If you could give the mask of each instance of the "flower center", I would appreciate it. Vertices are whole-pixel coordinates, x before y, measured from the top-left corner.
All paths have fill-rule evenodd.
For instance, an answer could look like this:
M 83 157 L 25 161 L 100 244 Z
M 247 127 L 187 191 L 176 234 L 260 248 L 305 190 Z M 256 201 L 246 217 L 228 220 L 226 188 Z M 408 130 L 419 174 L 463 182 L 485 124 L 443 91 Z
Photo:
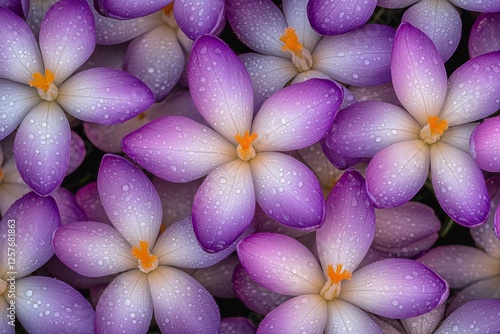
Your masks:
M 309 51 L 303 47 L 303 46 L 299 41 L 298 37 L 294 28 L 290 27 L 286 27 L 284 33 L 280 38 L 280 41 L 284 43 L 282 47 L 282 51 L 289 52 L 292 54 L 292 61 L 295 66 L 302 72 L 309 70 L 312 66 L 312 57 Z
M 252 145 L 252 142 L 259 136 L 254 132 L 251 136 L 249 131 L 247 130 L 244 135 L 242 138 L 239 134 L 238 134 L 233 137 L 237 140 L 239 144 L 237 147 L 237 153 L 238 157 L 242 160 L 247 161 L 255 157 L 256 153 Z
M 337 264 L 335 271 L 331 263 L 327 267 L 328 280 L 322 289 L 320 295 L 327 300 L 332 300 L 338 297 L 340 293 L 341 289 L 341 281 L 346 280 L 351 280 L 352 276 L 351 272 L 344 269 L 344 266 L 340 264 Z
M 441 136 L 448 128 L 448 123 L 445 119 L 441 119 L 437 116 L 427 116 L 428 123 L 422 128 L 419 135 L 422 140 L 429 145 L 434 143 L 439 140 Z
M 131 253 L 138 261 L 138 266 L 141 271 L 145 273 L 152 271 L 157 268 L 159 262 L 156 255 L 152 255 L 149 251 L 149 246 L 147 241 L 141 240 L 138 248 L 137 246 L 132 247 Z
M 55 78 L 55 74 L 50 70 L 46 69 L 44 75 L 39 72 L 33 73 L 32 77 L 33 79 L 28 82 L 31 87 L 37 88 L 40 97 L 44 100 L 49 101 L 53 101 L 57 98 L 58 94 L 58 88 L 53 82 Z

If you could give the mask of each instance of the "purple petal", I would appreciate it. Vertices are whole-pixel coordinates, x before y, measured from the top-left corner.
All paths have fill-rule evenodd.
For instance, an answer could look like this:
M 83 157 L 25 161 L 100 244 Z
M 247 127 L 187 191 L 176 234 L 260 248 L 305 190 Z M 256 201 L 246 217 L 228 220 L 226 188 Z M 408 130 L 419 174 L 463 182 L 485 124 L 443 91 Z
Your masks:
M 100 298 L 96 308 L 96 319 L 95 324 L 97 333 L 115 333 L 119 332 L 142 333 L 146 333 L 150 327 L 153 311 L 153 304 L 148 276 L 139 270 L 130 270 L 120 275 L 112 282 L 108 286 Z
M 46 195 L 52 192 L 61 184 L 66 174 L 70 159 L 70 149 L 71 133 L 69 124 L 66 116 L 61 108 L 57 103 L 44 101 L 37 105 L 25 118 L 21 124 L 16 135 L 14 149 L 17 167 L 21 175 L 28 186 L 41 195 Z
M 349 302 L 369 312 L 391 318 L 405 318 L 414 317 L 430 311 L 440 303 L 442 297 L 447 291 L 446 283 L 441 278 L 428 268 L 419 262 L 405 259 L 386 259 L 371 264 L 355 272 L 351 280 L 342 282 L 342 289 L 339 298 Z
M 82 120 L 102 124 L 112 124 L 121 123 L 136 116 L 151 106 L 154 102 L 154 97 L 150 89 L 141 81 L 135 77 L 123 71 L 107 68 L 94 68 L 76 74 L 70 78 L 59 87 L 59 94 L 57 100 L 66 111 L 75 117 Z
M 470 138 L 473 132 L 478 125 L 478 123 L 468 123 L 454 126 L 445 131 L 439 140 L 454 147 L 463 151 L 470 154 Z
M 388 83 L 374 86 L 362 87 L 351 86 L 349 89 L 350 93 L 354 96 L 356 100 L 360 102 L 370 100 L 385 102 L 401 107 L 402 107 L 397 97 L 393 87 L 392 82 Z
M 185 117 L 177 116 L 166 116 L 153 121 L 125 137 L 122 144 L 124 152 L 140 165 L 157 176 L 173 182 L 186 182 L 200 178 L 221 165 L 237 159 L 236 148 L 217 133 L 209 128 Z
M 7 9 L 0 7 L 0 21 L 3 23 L 0 26 L 0 53 L 3 55 L 0 61 L 0 77 L 24 84 L 27 84 L 32 78 L 32 74 L 36 72 L 43 72 L 43 64 L 42 59 L 38 45 L 34 36 L 28 25 L 18 16 Z
M 237 159 L 219 167 L 210 173 L 199 188 L 194 198 L 192 213 L 194 230 L 198 241 L 205 250 L 211 252 L 217 252 L 225 249 L 231 245 L 243 232 L 249 226 L 255 211 L 255 196 L 254 185 L 252 181 L 252 172 L 247 162 Z
M 494 195 L 491 198 L 490 212 L 489 213 L 488 220 L 484 224 L 470 229 L 471 235 L 477 247 L 483 250 L 488 254 L 492 256 L 500 259 L 500 240 L 494 236 L 494 227 L 495 213 L 499 206 L 500 199 L 500 195 L 498 192 L 499 188 L 499 184 L 500 178 L 494 177 L 487 180 L 487 186 L 491 189 L 493 184 L 496 191 Z
M 18 16 L 23 19 L 26 19 L 29 6 L 29 1 L 23 0 L 1 0 L 0 2 L 0 6 L 8 9 L 14 13 Z
M 36 90 L 26 85 L 17 83 L 9 80 L 0 79 L 0 90 L 2 93 L 2 97 L 0 100 L 0 140 L 4 139 L 7 136 L 14 131 L 26 116 L 35 106 L 41 102 L 41 100 Z
M 265 315 L 277 307 L 290 298 L 290 296 L 285 295 L 274 292 L 258 284 L 250 277 L 248 273 L 240 263 L 235 269 L 232 278 L 233 288 L 236 295 L 249 309 L 260 314 Z
M 480 300 L 472 301 L 461 307 L 444 320 L 440 327 L 433 333 L 438 334 L 446 334 L 454 331 L 465 333 L 469 332 L 473 329 L 479 333 L 492 333 L 500 328 L 500 299 L 482 299 Z
M 431 179 L 436 196 L 441 206 L 448 215 L 458 223 L 468 227 L 476 226 L 485 222 L 487 218 L 490 205 L 490 201 L 483 174 L 468 154 L 445 143 L 438 142 L 430 146 L 431 166 Z
M 495 0 L 483 0 L 479 2 L 475 0 L 451 0 L 449 1 L 458 7 L 471 11 L 482 12 L 500 12 L 500 4 Z
M 129 45 L 126 55 L 124 70 L 140 79 L 150 87 L 154 94 L 157 101 L 159 101 L 166 97 L 169 92 L 179 80 L 184 69 L 185 61 L 183 51 L 177 39 L 175 31 L 165 23 L 134 39 Z
M 440 275 L 453 289 L 461 288 L 477 281 L 497 275 L 500 268 L 499 260 L 475 248 L 468 246 L 456 245 L 454 246 L 444 246 L 431 249 L 428 253 L 418 259 L 420 261 Z
M 312 172 L 304 165 L 300 162 L 289 156 L 278 152 L 261 152 L 254 158 L 249 161 L 254 182 L 257 202 L 266 214 L 281 223 L 288 226 L 307 230 L 314 229 L 323 223 L 324 216 L 324 201 L 321 188 L 319 182 Z
M 492 51 L 496 51 L 500 50 L 500 11 L 495 13 L 483 13 L 477 18 L 472 27 L 469 38 L 468 46 L 470 58 Z
M 174 2 L 174 13 L 175 19 L 179 27 L 186 36 L 193 40 L 195 40 L 205 34 L 210 35 L 219 27 L 224 16 L 224 0 L 205 0 L 197 1 L 195 6 L 192 2 L 185 0 L 179 0 Z
M 234 268 L 240 263 L 236 254 L 231 254 L 231 255 L 210 267 L 197 269 L 192 275 L 200 284 L 204 286 L 211 295 L 217 298 L 237 298 L 233 288 L 232 279 Z M 215 254 L 222 253 L 219 252 Z
M 67 175 L 71 173 L 77 169 L 82 163 L 87 153 L 85 143 L 81 137 L 75 132 L 71 130 L 71 138 L 70 159 L 67 172 Z
M 3 316 L 2 316 L 0 321 L 0 325 L 4 332 L 2 333 L 9 334 L 15 334 L 16 330 L 14 323 L 10 321 L 14 321 L 15 317 L 13 314 L 12 317 L 9 313 L 9 308 L 8 310 L 10 300 L 14 300 L 14 295 L 11 299 L 5 298 L 0 298 L 0 311 Z
M 458 294 L 452 301 L 447 310 L 448 314 L 453 312 L 464 304 L 474 300 L 481 299 L 493 298 L 500 299 L 500 292 L 498 288 L 500 285 L 500 276 L 498 275 L 476 282 L 468 286 L 461 290 Z
M 500 117 L 493 117 L 486 120 L 475 129 L 470 138 L 470 152 L 475 162 L 481 169 L 492 172 L 496 172 L 500 171 L 500 162 L 497 155 L 500 149 Z
M 384 149 L 375 155 L 369 163 L 366 172 L 367 187 L 369 195 L 376 207 L 381 208 L 388 208 L 398 206 L 407 202 L 419 191 L 426 181 L 428 174 L 430 162 L 430 157 L 429 146 L 421 140 L 412 140 L 394 144 Z
M 410 114 L 418 121 L 421 126 L 427 125 L 427 116 L 432 115 L 438 115 L 440 111 L 444 101 L 447 89 L 447 77 L 442 58 L 431 39 L 420 30 L 414 27 L 409 23 L 402 23 L 397 31 L 392 52 L 391 67 L 391 71 L 394 88 L 401 103 Z
M 103 157 L 97 178 L 97 183 L 101 200 L 105 210 L 113 225 L 128 242 L 133 246 L 138 246 L 141 241 L 146 241 L 151 249 L 158 236 L 161 222 L 162 212 L 162 207 L 160 199 L 154 187 L 144 173 L 131 163 L 123 158 L 115 155 L 108 154 Z
M 286 19 L 280 9 L 270 0 L 263 0 L 259 1 L 255 0 L 230 0 L 226 2 L 226 10 L 228 21 L 232 29 L 241 41 L 254 51 L 266 55 L 272 55 L 290 59 L 291 57 L 288 52 L 284 52 L 281 48 L 283 44 L 279 39 L 282 36 L 287 25 Z
M 114 45 L 126 42 L 135 38 L 151 30 L 160 25 L 164 24 L 161 13 L 155 13 L 148 16 L 125 20 L 118 20 L 102 16 L 94 12 L 95 25 L 96 27 L 96 43 L 99 45 Z
M 237 247 L 238 255 L 243 266 L 254 281 L 268 289 L 274 292 L 282 294 L 296 296 L 306 294 L 318 294 L 325 283 L 325 279 L 321 269 L 317 261 L 311 252 L 304 246 L 294 239 L 283 235 L 271 233 L 257 233 L 242 240 Z
M 75 222 L 88 220 L 86 216 L 82 209 L 78 205 L 74 195 L 68 190 L 64 188 L 60 187 L 50 194 L 55 200 L 57 204 L 59 211 L 61 219 L 61 223 L 64 225 Z
M 409 6 L 419 1 L 420 0 L 378 0 L 378 4 L 376 4 L 380 7 L 387 8 L 404 8 Z
M 343 99 L 342 91 L 333 81 L 317 79 L 311 79 L 304 82 L 285 87 L 266 100 L 256 115 L 252 127 L 252 133 L 257 133 L 258 137 L 252 144 L 256 151 L 289 151 L 306 147 L 320 140 L 325 133 L 331 126 Z
M 407 258 L 411 259 L 420 254 L 427 251 L 435 244 L 439 237 L 439 233 L 435 232 L 423 238 L 412 243 L 408 243 L 401 247 L 385 247 L 379 244 L 373 244 L 372 247 L 378 251 L 383 252 L 384 256 L 383 258 L 394 258 L 392 257 L 401 258 Z M 388 210 L 387 208 L 383 210 Z
M 500 71 L 500 51 L 497 51 L 478 56 L 468 61 L 455 71 L 449 78 L 449 87 L 440 117 L 447 120 L 449 126 L 476 121 L 486 117 L 497 111 L 500 107 L 500 80 L 498 80 L 498 74 Z
M 338 333 L 336 332 L 345 333 L 359 333 L 382 334 L 382 332 L 378 325 L 372 320 L 366 312 L 358 307 L 340 299 L 336 299 L 329 303 L 328 304 L 328 320 L 326 326 L 325 333 Z
M 323 38 L 313 52 L 313 69 L 326 73 L 333 79 L 350 85 L 361 86 L 377 85 L 389 82 L 391 78 L 390 71 L 391 48 L 393 44 L 395 32 L 393 28 L 382 25 L 369 24 L 348 33 L 336 36 L 331 36 Z
M 94 0 L 94 5 L 96 9 L 101 15 L 117 19 L 133 19 L 151 14 L 160 10 L 172 1 L 168 0 L 150 0 L 146 2 L 142 0 Z
M 285 302 L 269 313 L 259 325 L 258 332 L 263 334 L 282 333 L 298 334 L 301 333 L 319 334 L 324 333 L 325 327 L 329 317 L 327 310 L 327 305 L 326 300 L 316 294 L 304 295 L 295 297 Z
M 94 222 L 77 222 L 59 227 L 54 234 L 52 243 L 56 254 L 61 261 L 79 274 L 90 277 L 98 277 L 121 272 L 138 266 L 137 259 L 133 257 L 130 244 L 123 238 L 117 230 L 107 224 Z
M 402 18 L 402 22 L 408 22 L 425 33 L 434 43 L 445 62 L 450 58 L 457 48 L 461 37 L 462 25 L 460 15 L 455 7 L 447 1 L 431 0 L 423 0 L 408 9 L 404 14 Z
M 203 250 L 198 243 L 194 233 L 191 216 L 188 216 L 183 219 L 178 221 L 166 229 L 160 236 L 156 242 L 154 247 L 150 253 L 156 255 L 159 261 L 159 265 L 164 265 L 173 266 L 181 268 L 203 268 L 211 266 L 219 262 L 225 258 L 236 249 L 236 245 L 231 245 L 223 251 L 215 253 L 208 253 Z
M 307 14 L 312 27 L 321 35 L 336 35 L 348 32 L 361 26 L 366 23 L 372 15 L 377 4 L 377 0 L 361 1 L 344 1 L 338 2 L 322 0 L 309 0 L 307 4 Z
M 311 51 L 314 50 L 317 44 L 322 38 L 322 36 L 316 33 L 311 26 L 308 18 L 307 9 L 307 4 L 308 0 L 286 0 L 282 2 L 282 6 L 283 12 L 286 18 L 287 25 L 294 28 L 300 42 L 303 44 L 304 48 Z
M 376 101 L 365 101 L 356 103 L 341 111 L 335 120 L 331 129 L 327 134 L 327 140 L 329 144 L 336 153 L 344 156 L 353 158 L 362 157 L 371 157 L 381 150 L 386 148 L 391 145 L 402 142 L 418 139 L 421 128 L 417 122 L 404 110 L 397 106 L 388 103 Z
M 216 37 L 208 35 L 197 39 L 193 46 L 189 62 L 188 75 L 189 87 L 194 103 L 202 115 L 215 130 L 221 134 L 229 141 L 236 144 L 234 136 L 238 134 L 242 135 L 250 129 L 253 112 L 253 93 L 252 86 L 249 76 L 240 60 L 224 42 Z
M 199 283 L 186 273 L 172 267 L 160 266 L 146 277 L 148 277 L 153 303 L 156 321 L 160 329 L 164 333 L 214 333 L 218 331 L 220 327 L 220 316 L 218 307 L 213 298 Z
M 325 224 L 316 232 L 316 241 L 318 249 L 318 253 L 323 270 L 326 275 L 326 269 L 330 264 L 334 268 L 339 265 L 342 265 L 344 269 L 353 272 L 365 256 L 373 239 L 375 232 L 375 213 L 373 207 L 370 202 L 365 187 L 365 181 L 359 172 L 355 171 L 346 171 L 338 181 L 331 191 L 327 199 Z
M 231 317 L 222 319 L 221 324 L 221 334 L 256 334 L 256 329 L 252 321 L 247 318 L 239 317 Z
M 19 199 L 8 209 L 0 223 L 0 246 L 2 249 L 0 259 L 0 277 L 6 277 L 6 272 L 17 272 L 17 278 L 23 277 L 33 272 L 43 265 L 54 253 L 51 244 L 51 237 L 53 232 L 61 223 L 56 203 L 52 197 L 41 197 L 32 192 L 30 192 Z M 14 230 L 16 244 L 15 251 L 15 263 L 8 262 L 7 255 L 11 253 L 9 242 L 13 234 Z
M 446 303 L 442 303 L 432 310 L 431 311 L 420 316 L 404 319 L 400 319 L 407 333 L 411 334 L 428 333 L 433 333 L 443 319 L 446 308 Z
M 17 315 L 25 330 L 31 333 L 94 333 L 94 311 L 91 305 L 82 295 L 69 285 L 63 282 L 52 278 L 36 276 L 22 278 L 16 282 L 17 310 Z
M 100 199 L 97 186 L 97 182 L 91 182 L 78 190 L 75 196 L 78 204 L 83 210 L 90 221 L 102 222 L 107 224 L 111 224 Z
M 79 67 L 88 59 L 94 50 L 95 46 L 95 27 L 93 15 L 88 4 L 85 0 L 61 0 L 49 8 L 40 27 L 39 42 L 45 68 L 51 71 L 55 74 L 54 84 L 58 86 L 62 83 Z

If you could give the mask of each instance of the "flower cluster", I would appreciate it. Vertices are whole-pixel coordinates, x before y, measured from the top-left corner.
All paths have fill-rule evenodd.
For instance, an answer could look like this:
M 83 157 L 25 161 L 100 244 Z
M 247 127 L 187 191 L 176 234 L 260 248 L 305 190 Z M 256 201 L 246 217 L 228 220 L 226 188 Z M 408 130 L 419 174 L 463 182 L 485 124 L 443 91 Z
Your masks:
M 500 39 L 500 2 L 493 0 L 379 0 L 351 1 L 311 0 L 0 0 L 0 297 L 0 333 L 251 333 L 392 333 L 407 334 L 496 333 L 500 327 L 500 179 Z

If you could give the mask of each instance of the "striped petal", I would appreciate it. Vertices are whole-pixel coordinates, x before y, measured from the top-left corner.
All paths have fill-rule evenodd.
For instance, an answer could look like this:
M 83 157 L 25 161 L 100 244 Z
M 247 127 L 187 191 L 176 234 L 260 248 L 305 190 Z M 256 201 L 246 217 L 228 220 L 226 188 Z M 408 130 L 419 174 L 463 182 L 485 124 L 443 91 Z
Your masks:
M 252 180 L 252 173 L 248 164 L 240 159 L 237 159 L 219 167 L 210 173 L 199 188 L 194 198 L 192 213 L 194 230 L 198 241 L 205 250 L 211 252 L 217 252 L 226 249 L 238 238 L 249 225 L 254 215 L 255 209 L 255 192 Z
M 395 91 L 401 103 L 410 114 L 418 121 L 421 126 L 427 125 L 427 115 L 438 115 L 440 111 L 444 101 L 447 89 L 447 76 L 442 58 L 431 39 L 420 30 L 414 27 L 409 23 L 402 23 L 397 31 L 392 52 L 391 67 L 392 78 Z
M 188 68 L 188 79 L 190 91 L 194 102 L 197 108 L 213 129 L 220 133 L 229 141 L 236 145 L 234 136 L 238 134 L 242 135 L 250 129 L 253 112 L 253 95 L 252 84 L 249 76 L 240 60 L 223 40 L 207 35 L 196 40 L 193 45 Z
M 359 333 L 382 334 L 382 332 L 378 325 L 374 322 L 366 312 L 358 307 L 348 302 L 338 299 L 336 299 L 328 303 L 328 320 L 326 326 L 325 333 Z
M 51 70 L 55 75 L 54 85 L 58 86 L 62 83 L 79 67 L 88 59 L 94 50 L 96 42 L 94 18 L 89 6 L 85 0 L 61 0 L 49 8 L 40 27 L 39 42 L 45 68 Z

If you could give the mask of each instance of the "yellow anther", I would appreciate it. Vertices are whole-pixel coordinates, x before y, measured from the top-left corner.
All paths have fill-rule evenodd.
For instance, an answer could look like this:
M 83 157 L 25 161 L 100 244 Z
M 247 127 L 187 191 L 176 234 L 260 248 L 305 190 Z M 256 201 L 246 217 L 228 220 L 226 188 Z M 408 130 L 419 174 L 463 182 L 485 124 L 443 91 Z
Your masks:
M 287 27 L 284 32 L 284 33 L 280 38 L 280 42 L 281 40 L 284 44 L 282 47 L 282 51 L 289 51 L 295 54 L 298 58 L 303 58 L 302 52 L 303 48 L 303 46 L 299 41 L 298 37 L 294 28 L 290 27 Z
M 338 297 L 340 293 L 341 289 L 341 281 L 346 280 L 351 280 L 352 276 L 351 272 L 344 269 L 344 266 L 340 264 L 337 264 L 335 271 L 331 263 L 327 267 L 327 272 L 328 280 L 322 289 L 320 295 L 327 300 L 332 300 Z
M 51 71 L 47 69 L 45 71 L 45 75 L 44 75 L 39 72 L 35 72 L 32 76 L 33 79 L 28 82 L 31 87 L 35 87 L 41 90 L 46 93 L 47 93 L 49 89 L 55 78 L 55 74 Z
M 149 251 L 149 246 L 147 241 L 141 240 L 139 246 L 133 246 L 131 252 L 134 257 L 138 260 L 139 265 L 139 269 L 144 272 L 147 273 L 157 268 L 159 262 L 156 255 L 152 255 Z
M 245 161 L 247 161 L 253 158 L 256 154 L 254 149 L 252 145 L 252 142 L 259 136 L 254 132 L 251 136 L 249 131 L 247 130 L 242 138 L 239 133 L 238 135 L 237 133 L 234 137 L 239 144 L 237 147 L 237 154 L 239 158 Z
M 444 131 L 448 129 L 448 123 L 445 119 L 441 120 L 438 116 L 427 116 L 427 120 L 430 127 L 431 135 L 435 136 L 436 135 L 441 135 L 445 132 Z

